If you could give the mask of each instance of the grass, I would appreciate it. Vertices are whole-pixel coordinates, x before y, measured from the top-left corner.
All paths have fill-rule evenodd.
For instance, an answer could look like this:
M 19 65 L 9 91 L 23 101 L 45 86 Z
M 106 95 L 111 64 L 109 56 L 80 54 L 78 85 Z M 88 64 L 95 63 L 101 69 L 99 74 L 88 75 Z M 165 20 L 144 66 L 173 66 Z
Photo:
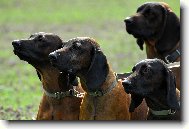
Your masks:
M 147 1 L 148 0 L 109 0 L 108 2 L 105 0 L 50 0 L 40 0 L 36 1 L 30 0 L 1 0 L 0 3 L 0 68 L 0 76 L 0 119 L 13 120 L 31 120 L 32 117 L 36 115 L 42 94 L 41 82 L 39 81 L 34 68 L 25 62 L 18 59 L 18 57 L 14 55 L 12 51 L 13 49 L 11 43 L 14 39 L 20 39 L 29 37 L 32 33 L 41 31 L 48 32 L 52 32 L 58 34 L 64 40 L 79 36 L 87 36 L 95 38 L 99 43 L 113 69 L 117 72 L 126 72 L 131 71 L 132 66 L 139 61 L 146 58 L 145 52 L 139 50 L 134 38 L 126 33 L 123 21 L 124 18 L 135 13 L 138 6 Z M 172 0 L 163 0 L 169 4 L 179 17 L 180 15 L 180 1 Z

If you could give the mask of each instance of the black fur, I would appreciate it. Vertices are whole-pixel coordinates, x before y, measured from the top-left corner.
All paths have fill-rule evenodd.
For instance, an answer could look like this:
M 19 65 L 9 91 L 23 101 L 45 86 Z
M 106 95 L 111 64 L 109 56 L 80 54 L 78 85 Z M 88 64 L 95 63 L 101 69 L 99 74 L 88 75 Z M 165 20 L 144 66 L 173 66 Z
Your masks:
M 94 91 L 102 89 L 99 86 L 103 85 L 102 84 L 105 80 L 107 76 L 108 70 L 107 60 L 105 55 L 98 49 L 96 49 L 95 46 L 92 52 L 93 55 L 92 56 L 91 63 L 93 63 L 90 69 L 87 74 L 86 79 L 87 80 L 86 84 L 88 88 L 89 91 Z
M 172 109 L 179 109 L 179 106 L 176 95 L 176 85 L 175 78 L 169 69 L 167 67 L 166 76 L 166 81 L 167 85 L 166 83 L 167 88 L 166 86 L 167 90 L 167 100 L 168 106 Z
M 167 15 L 166 25 L 165 26 L 164 31 L 161 38 L 158 41 L 155 46 L 158 52 L 159 53 L 163 55 L 164 55 L 168 54 L 165 52 L 169 52 L 173 47 L 173 46 L 177 46 L 176 45 L 180 40 L 180 22 L 176 15 L 172 12 L 168 12 Z
M 131 103 L 129 108 L 129 112 L 134 112 L 135 108 L 136 108 L 142 103 L 143 99 L 143 97 L 139 95 L 133 94 L 131 94 Z

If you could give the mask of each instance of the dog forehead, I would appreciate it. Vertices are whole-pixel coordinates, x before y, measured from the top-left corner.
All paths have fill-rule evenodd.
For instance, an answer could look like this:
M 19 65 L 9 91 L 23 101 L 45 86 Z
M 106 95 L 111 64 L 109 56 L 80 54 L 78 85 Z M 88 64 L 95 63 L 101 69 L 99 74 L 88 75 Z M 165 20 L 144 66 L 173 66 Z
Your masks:
M 70 43 L 77 42 L 87 41 L 85 42 L 92 42 L 92 38 L 88 37 L 78 37 L 70 39 L 66 42 Z
M 156 9 L 163 7 L 162 3 L 158 2 L 147 2 L 145 3 L 138 8 L 137 11 L 138 12 L 143 11 L 141 10 L 154 9 L 158 8 Z
M 32 33 L 30 37 L 36 37 L 40 35 L 45 36 L 52 36 L 56 34 L 51 33 L 41 32 L 37 32 L 33 34 Z
M 88 47 L 93 46 L 97 48 L 100 48 L 99 44 L 95 41 L 95 39 L 88 37 L 75 37 L 77 38 L 73 38 L 67 41 L 66 44 L 68 43 L 69 45 L 68 46 L 72 45 L 72 44 L 77 42 L 84 46 Z
M 165 62 L 159 59 L 155 58 L 156 59 L 146 59 L 141 61 L 135 65 L 136 68 L 140 68 L 141 66 L 145 65 L 151 68 L 152 70 L 153 68 L 156 72 L 157 69 L 157 73 L 158 72 L 163 69 L 164 69 L 165 66 L 166 68 L 166 64 L 164 63 Z

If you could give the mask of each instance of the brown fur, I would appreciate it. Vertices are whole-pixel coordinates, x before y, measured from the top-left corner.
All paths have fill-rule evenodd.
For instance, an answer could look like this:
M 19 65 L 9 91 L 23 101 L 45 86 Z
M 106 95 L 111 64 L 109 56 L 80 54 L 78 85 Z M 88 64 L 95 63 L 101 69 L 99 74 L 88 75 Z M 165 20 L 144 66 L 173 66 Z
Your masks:
M 147 120 L 180 120 L 180 92 L 176 87 L 175 78 L 173 74 L 167 66 L 162 60 L 156 59 L 145 59 L 147 60 L 143 60 L 135 65 L 132 70 L 133 72 L 130 76 L 125 79 L 122 83 L 124 87 L 126 92 L 131 94 L 132 102 L 131 100 L 130 110 L 132 111 L 141 104 L 141 99 L 138 98 L 145 98 L 147 104 L 150 109 L 157 111 L 167 110 L 171 109 L 176 111 L 176 113 L 172 115 L 161 116 L 159 115 L 153 115 L 149 109 L 148 116 Z
M 168 4 L 167 4 L 163 2 L 147 2 L 142 5 L 137 9 L 137 13 L 125 19 L 126 29 L 128 33 L 133 35 L 137 40 L 137 44 L 138 44 L 141 50 L 143 50 L 143 44 L 147 45 L 146 46 L 146 50 L 147 58 L 151 59 L 154 58 L 158 58 L 164 60 L 166 63 L 165 57 L 175 51 L 175 50 L 180 48 L 180 20 L 171 9 Z M 178 68 L 175 73 L 176 77 L 177 88 L 180 90 L 180 68 Z M 174 61 L 176 62 L 180 61 L 180 56 Z M 174 69 L 173 72 L 175 71 Z
M 81 104 L 81 108 L 80 115 L 79 119 L 82 120 L 130 120 L 130 115 L 128 110 L 128 106 L 130 101 L 130 99 L 129 95 L 125 94 L 123 87 L 120 81 L 118 81 L 118 83 L 114 89 L 110 92 L 103 96 L 95 98 L 91 96 L 88 95 L 86 91 L 86 93 L 83 100 Z M 110 70 L 110 71 L 105 82 L 103 83 L 102 88 L 104 89 L 108 88 L 108 87 L 116 78 L 112 70 Z M 95 109 L 94 104 L 94 99 L 96 99 L 96 104 L 97 102 L 96 109 L 96 113 L 94 114 Z
M 29 39 L 17 40 L 13 41 L 14 53 L 22 60 L 26 61 L 32 65 L 37 70 L 40 81 L 41 80 L 43 88 L 47 91 L 51 93 L 54 93 L 58 91 L 66 91 L 70 89 L 71 88 L 67 86 L 66 75 L 67 74 L 60 74 L 60 71 L 53 67 L 50 63 L 48 59 L 48 56 L 50 52 L 54 51 L 59 48 L 63 46 L 62 40 L 56 35 L 50 33 L 46 33 L 40 32 L 41 33 L 36 33 L 30 36 Z M 40 103 L 37 115 L 37 120 L 78 120 L 79 118 L 80 105 L 82 98 L 72 97 L 66 97 L 61 99 L 57 99 L 49 97 L 44 93 Z M 77 89 L 82 89 L 80 85 Z
M 82 96 L 81 98 L 75 97 L 66 97 L 61 99 L 57 99 L 49 97 L 44 93 L 40 103 L 37 115 L 37 120 L 79 120 L 80 104 L 82 100 Z M 50 65 L 49 67 L 44 68 L 40 69 L 40 74 L 42 78 L 42 80 L 43 88 L 47 90 L 48 92 L 52 92 L 53 93 L 57 91 L 60 91 L 58 80 L 60 71 Z M 79 85 L 78 89 L 81 91 L 82 91 L 82 89 L 80 85 Z M 61 85 L 66 85 L 63 81 L 63 84 Z
M 57 50 L 51 54 L 51 60 L 52 64 L 60 70 L 69 73 L 76 74 L 80 79 L 82 87 L 85 91 L 85 95 L 83 100 L 81 104 L 80 115 L 79 119 L 82 120 L 123 120 L 140 119 L 145 118 L 138 115 L 139 111 L 146 117 L 146 110 L 139 110 L 145 108 L 140 106 L 138 111 L 131 115 L 129 112 L 130 96 L 124 92 L 124 90 L 120 80 L 118 80 L 117 84 L 112 90 L 105 94 L 97 97 L 89 95 L 90 92 L 94 92 L 99 90 L 106 91 L 112 84 L 115 81 L 116 77 L 113 71 L 109 65 L 107 61 L 106 57 L 100 49 L 100 47 L 97 42 L 93 39 L 86 37 L 80 37 L 72 39 L 67 41 L 62 49 Z

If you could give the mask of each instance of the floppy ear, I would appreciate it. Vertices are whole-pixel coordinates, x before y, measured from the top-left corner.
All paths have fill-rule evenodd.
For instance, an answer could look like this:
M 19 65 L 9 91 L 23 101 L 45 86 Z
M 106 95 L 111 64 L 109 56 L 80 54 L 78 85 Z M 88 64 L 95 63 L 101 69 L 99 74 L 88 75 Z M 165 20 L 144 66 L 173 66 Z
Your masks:
M 137 41 L 136 41 L 141 50 L 143 50 L 143 48 L 144 40 L 140 38 L 137 38 Z
M 167 72 L 166 77 L 167 75 L 166 80 L 167 95 L 167 97 L 168 107 L 169 105 L 171 109 L 178 109 L 179 107 L 179 106 L 176 95 L 176 85 L 175 78 L 170 70 L 167 68 L 166 74 Z
M 100 49 L 94 47 L 91 53 L 91 57 L 92 57 L 91 61 L 91 65 L 90 65 L 88 73 L 86 79 L 86 84 L 88 87 L 89 91 L 94 91 L 98 89 L 99 91 L 100 89 L 100 87 L 105 80 L 108 72 L 108 68 L 106 56 L 104 55 Z
M 176 14 L 169 10 L 166 10 L 166 17 L 164 19 L 166 20 L 165 23 L 164 27 L 162 31 L 162 33 L 159 40 L 158 41 L 155 46 L 158 52 L 158 53 L 162 54 L 166 54 L 165 52 L 170 50 L 179 42 L 180 38 L 180 21 L 179 19 L 176 15 Z
M 142 103 L 143 99 L 143 97 L 135 94 L 131 94 L 131 103 L 129 108 L 129 112 L 134 112 L 135 108 L 136 108 Z

